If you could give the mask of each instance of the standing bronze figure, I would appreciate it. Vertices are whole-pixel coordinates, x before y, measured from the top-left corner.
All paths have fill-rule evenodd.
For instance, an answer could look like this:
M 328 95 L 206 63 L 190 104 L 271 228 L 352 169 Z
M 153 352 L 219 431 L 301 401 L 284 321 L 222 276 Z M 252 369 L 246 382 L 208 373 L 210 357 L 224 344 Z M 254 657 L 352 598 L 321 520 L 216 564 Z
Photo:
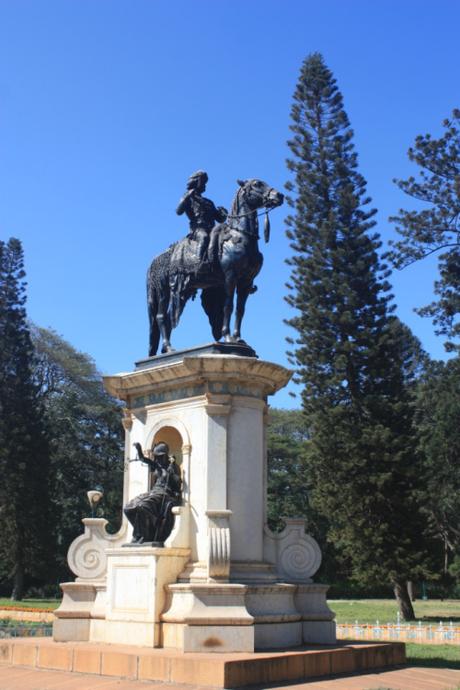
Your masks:
M 124 506 L 124 513 L 133 526 L 133 536 L 131 544 L 155 543 L 160 546 L 170 534 L 174 525 L 173 507 L 179 505 L 181 501 L 181 482 L 180 471 L 174 459 L 170 460 L 169 455 L 169 449 L 166 443 L 160 442 L 153 447 L 153 461 L 143 454 L 140 444 L 135 444 L 138 455 L 138 460 L 148 465 L 154 476 L 155 480 L 151 490 L 135 497 Z
M 268 211 L 282 204 L 284 199 L 283 195 L 259 179 L 241 180 L 230 211 L 225 221 L 214 227 L 214 223 L 227 214 L 224 208 L 217 209 L 211 201 L 200 197 L 208 177 L 205 172 L 199 171 L 199 183 L 193 182 L 195 194 L 185 195 L 179 204 L 178 212 L 186 212 L 190 220 L 191 232 L 186 238 L 170 246 L 168 250 L 154 259 L 149 269 L 147 277 L 147 289 L 150 330 L 149 356 L 155 355 L 162 338 L 162 353 L 172 351 L 170 339 L 172 329 L 177 326 L 185 304 L 200 288 L 202 305 L 209 319 L 215 341 L 223 337 L 226 342 L 241 342 L 241 325 L 248 295 L 255 291 L 254 280 L 262 267 L 263 257 L 258 247 L 259 232 L 258 209 L 266 210 L 265 242 L 269 239 Z M 235 321 L 232 335 L 230 331 L 230 321 L 233 309 L 235 291 L 237 297 Z M 209 241 L 208 263 L 204 252 Z M 211 233 L 210 242 L 202 233 Z

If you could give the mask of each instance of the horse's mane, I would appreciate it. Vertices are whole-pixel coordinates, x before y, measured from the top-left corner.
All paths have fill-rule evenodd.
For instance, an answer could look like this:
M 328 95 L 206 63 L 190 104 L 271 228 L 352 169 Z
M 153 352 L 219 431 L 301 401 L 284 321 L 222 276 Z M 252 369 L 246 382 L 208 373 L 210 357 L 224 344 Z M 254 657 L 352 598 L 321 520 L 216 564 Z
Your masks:
M 230 215 L 234 216 L 238 216 L 239 215 L 240 207 L 240 195 L 243 191 L 243 187 L 241 185 L 238 189 L 236 194 L 232 203 L 231 211 Z

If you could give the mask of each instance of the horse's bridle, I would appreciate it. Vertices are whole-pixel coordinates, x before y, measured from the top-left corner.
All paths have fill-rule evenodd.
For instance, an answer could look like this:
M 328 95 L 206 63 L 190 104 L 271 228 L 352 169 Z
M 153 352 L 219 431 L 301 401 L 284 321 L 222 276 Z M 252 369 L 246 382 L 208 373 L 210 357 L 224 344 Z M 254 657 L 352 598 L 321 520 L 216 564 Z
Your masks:
M 257 218 L 265 214 L 268 216 L 269 212 L 277 206 L 268 207 L 264 205 L 264 210 L 259 213 L 255 213 L 257 209 L 244 213 L 240 214 L 229 214 L 226 219 L 231 218 L 237 219 L 246 217 L 255 214 Z M 229 228 L 256 239 L 260 239 L 260 236 L 247 231 L 242 229 L 238 227 L 235 227 L 228 223 Z M 261 196 L 264 204 L 268 203 L 265 200 L 271 193 L 276 191 L 272 186 L 268 191 Z M 249 185 L 250 190 L 252 187 L 252 181 Z

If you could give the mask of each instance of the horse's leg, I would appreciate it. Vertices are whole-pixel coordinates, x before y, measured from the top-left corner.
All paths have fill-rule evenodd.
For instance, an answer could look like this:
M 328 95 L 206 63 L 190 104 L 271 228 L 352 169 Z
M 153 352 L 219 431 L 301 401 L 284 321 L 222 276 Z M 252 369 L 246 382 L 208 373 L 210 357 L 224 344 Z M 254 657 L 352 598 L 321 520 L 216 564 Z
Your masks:
M 152 295 L 149 295 L 148 308 L 149 322 L 150 328 L 149 351 L 149 356 L 153 356 L 157 353 L 160 337 L 160 330 L 157 321 L 157 313 L 158 305 L 156 297 L 153 293 Z
M 233 339 L 230 334 L 230 320 L 233 309 L 234 296 L 236 285 L 234 274 L 225 274 L 225 299 L 223 313 L 223 323 L 222 336 L 226 342 L 233 342 Z
M 162 337 L 162 345 L 161 352 L 166 353 L 172 351 L 172 350 L 169 338 L 171 333 L 170 320 L 169 316 L 167 312 L 169 300 L 168 296 L 161 292 L 158 301 L 158 307 L 156 320 Z
M 174 349 L 171 345 L 170 340 L 172 329 L 171 318 L 168 310 L 167 310 L 165 315 L 164 322 L 164 326 L 166 337 L 166 342 L 168 343 L 167 347 L 167 351 L 170 352 L 174 351 Z
M 245 311 L 245 305 L 251 288 L 246 285 L 242 286 L 241 284 L 237 286 L 237 298 L 235 318 L 234 328 L 233 335 L 234 340 L 241 340 L 241 325 L 242 321 Z

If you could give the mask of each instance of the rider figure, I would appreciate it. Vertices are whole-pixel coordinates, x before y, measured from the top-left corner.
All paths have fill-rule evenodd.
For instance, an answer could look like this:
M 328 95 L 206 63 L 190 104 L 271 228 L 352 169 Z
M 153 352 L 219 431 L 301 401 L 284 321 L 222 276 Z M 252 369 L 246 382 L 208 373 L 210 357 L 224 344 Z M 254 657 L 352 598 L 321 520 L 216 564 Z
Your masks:
M 197 241 L 197 251 L 200 267 L 206 262 L 206 253 L 209 247 L 207 259 L 213 264 L 216 243 L 218 238 L 219 229 L 214 227 L 216 222 L 221 223 L 226 220 L 228 213 L 224 207 L 216 207 L 212 201 L 202 196 L 208 181 L 208 176 L 206 172 L 199 170 L 190 176 L 187 185 L 187 191 L 180 201 L 176 211 L 178 215 L 186 214 L 190 222 L 190 230 L 188 237 Z

